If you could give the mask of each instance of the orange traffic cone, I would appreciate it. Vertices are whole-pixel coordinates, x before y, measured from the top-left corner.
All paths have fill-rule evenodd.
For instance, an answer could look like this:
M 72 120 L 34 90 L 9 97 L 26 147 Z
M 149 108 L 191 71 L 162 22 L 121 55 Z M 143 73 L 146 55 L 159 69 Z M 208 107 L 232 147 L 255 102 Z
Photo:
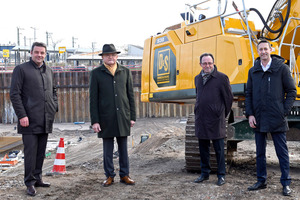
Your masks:
M 51 172 L 57 174 L 55 173 L 60 174 L 65 174 L 66 172 L 65 161 L 65 157 L 64 142 L 64 138 L 60 138 L 59 146 L 58 146 L 53 168 Z

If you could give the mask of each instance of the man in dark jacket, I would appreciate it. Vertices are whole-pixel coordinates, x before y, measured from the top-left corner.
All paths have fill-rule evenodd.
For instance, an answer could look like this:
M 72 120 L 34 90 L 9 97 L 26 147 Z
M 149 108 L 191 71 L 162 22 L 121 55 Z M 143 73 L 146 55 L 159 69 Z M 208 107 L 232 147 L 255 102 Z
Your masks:
M 283 186 L 283 195 L 287 196 L 291 194 L 291 191 L 289 187 L 291 180 L 289 173 L 289 156 L 286 141 L 286 132 L 288 129 L 287 116 L 291 109 L 296 96 L 296 88 L 289 69 L 287 65 L 284 64 L 284 59 L 276 55 L 270 55 L 271 51 L 271 46 L 269 42 L 265 40 L 259 42 L 257 47 L 259 56 L 256 60 L 254 66 L 249 70 L 246 94 L 246 115 L 248 118 L 250 127 L 255 131 L 256 151 L 257 181 L 254 185 L 248 188 L 248 190 L 256 190 L 266 188 L 267 184 L 266 155 L 266 143 L 267 133 L 270 132 L 273 140 L 277 156 L 279 160 L 281 172 L 282 173 L 280 181 Z
M 53 72 L 51 68 L 47 67 L 44 61 L 47 52 L 46 45 L 42 43 L 36 42 L 32 44 L 30 61 L 17 66 L 14 69 L 12 77 L 10 93 L 10 98 L 18 119 L 18 133 L 22 134 L 22 138 L 24 146 L 25 171 L 24 176 L 24 181 L 27 188 L 27 193 L 33 197 L 36 193 L 35 187 L 48 187 L 51 185 L 42 181 L 42 168 L 45 155 L 48 133 L 51 133 L 55 114 L 58 111 L 56 88 L 53 82 Z
M 103 161 L 105 173 L 107 178 L 103 183 L 104 188 L 114 183 L 114 178 L 116 174 L 114 170 L 113 158 L 114 140 L 115 136 L 118 144 L 119 162 L 120 168 L 119 172 L 120 178 L 120 182 L 130 185 L 134 185 L 135 183 L 129 176 L 129 163 L 127 145 L 127 138 L 130 134 L 130 129 L 135 123 L 136 119 L 134 98 L 133 85 L 130 70 L 116 62 L 120 52 L 116 50 L 113 44 L 105 44 L 101 54 L 104 64 L 92 71 L 90 77 L 90 105 L 91 123 L 94 131 L 98 133 L 98 137 L 103 139 Z
M 210 139 L 212 141 L 216 155 L 218 167 L 217 175 L 218 179 L 217 185 L 221 186 L 221 185 L 225 184 L 225 170 L 224 139 L 226 136 L 226 132 L 225 127 L 226 123 L 225 118 L 230 112 L 233 100 L 233 96 L 228 77 L 224 74 L 217 71 L 217 68 L 214 64 L 214 59 L 213 54 L 205 53 L 200 56 L 200 66 L 202 67 L 202 71 L 195 78 L 196 93 L 195 116 L 195 133 L 199 140 L 201 175 L 193 182 L 199 183 L 209 179 L 209 174 L 211 170 L 210 165 Z

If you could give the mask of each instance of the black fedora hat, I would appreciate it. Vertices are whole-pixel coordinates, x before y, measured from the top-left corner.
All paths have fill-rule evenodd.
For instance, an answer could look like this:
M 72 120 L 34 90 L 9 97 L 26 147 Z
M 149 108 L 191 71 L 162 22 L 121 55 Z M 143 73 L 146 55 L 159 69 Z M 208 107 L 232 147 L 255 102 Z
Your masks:
M 102 49 L 102 53 L 98 54 L 101 56 L 104 54 L 112 53 L 116 53 L 119 54 L 120 52 L 119 50 L 118 52 L 113 44 L 104 44 Z

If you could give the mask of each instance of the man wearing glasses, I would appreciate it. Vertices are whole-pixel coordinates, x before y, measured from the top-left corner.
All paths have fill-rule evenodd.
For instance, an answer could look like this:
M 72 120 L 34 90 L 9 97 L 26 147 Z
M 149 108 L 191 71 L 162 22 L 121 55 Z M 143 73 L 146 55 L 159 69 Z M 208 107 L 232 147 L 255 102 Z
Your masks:
M 217 173 L 218 180 L 217 183 L 218 186 L 225 184 L 225 173 L 226 169 L 225 165 L 224 146 L 224 138 L 226 137 L 225 124 L 226 126 L 225 118 L 230 113 L 233 97 L 228 77 L 224 74 L 218 71 L 216 66 L 214 64 L 214 58 L 212 54 L 208 53 L 205 53 L 200 56 L 200 66 L 202 67 L 202 71 L 195 78 L 196 95 L 195 114 L 195 133 L 198 138 L 200 155 L 201 175 L 193 182 L 200 183 L 209 179 L 209 174 L 211 170 L 210 163 L 210 141 L 212 141 L 216 155 L 218 168 Z

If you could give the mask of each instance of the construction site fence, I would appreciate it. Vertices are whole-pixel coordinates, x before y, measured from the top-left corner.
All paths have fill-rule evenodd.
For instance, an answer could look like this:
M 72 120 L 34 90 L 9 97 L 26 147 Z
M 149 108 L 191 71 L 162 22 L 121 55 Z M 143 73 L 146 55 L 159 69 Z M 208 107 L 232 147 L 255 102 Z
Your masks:
M 68 71 L 66 72 L 62 71 L 60 72 L 55 72 L 55 83 L 57 87 L 57 91 L 59 106 L 59 110 L 55 118 L 56 123 L 90 122 L 89 97 L 89 75 L 90 71 Z M 140 98 L 141 90 L 141 71 L 133 70 L 132 75 L 133 79 L 136 109 L 137 118 L 158 117 L 188 117 L 188 115 L 194 111 L 194 105 L 190 104 L 180 105 L 181 104 L 163 103 L 150 103 L 141 102 Z M 17 122 L 17 118 L 11 103 L 9 94 L 12 74 L 12 72 L 2 72 L 0 75 L 0 123 L 8 124 Z

